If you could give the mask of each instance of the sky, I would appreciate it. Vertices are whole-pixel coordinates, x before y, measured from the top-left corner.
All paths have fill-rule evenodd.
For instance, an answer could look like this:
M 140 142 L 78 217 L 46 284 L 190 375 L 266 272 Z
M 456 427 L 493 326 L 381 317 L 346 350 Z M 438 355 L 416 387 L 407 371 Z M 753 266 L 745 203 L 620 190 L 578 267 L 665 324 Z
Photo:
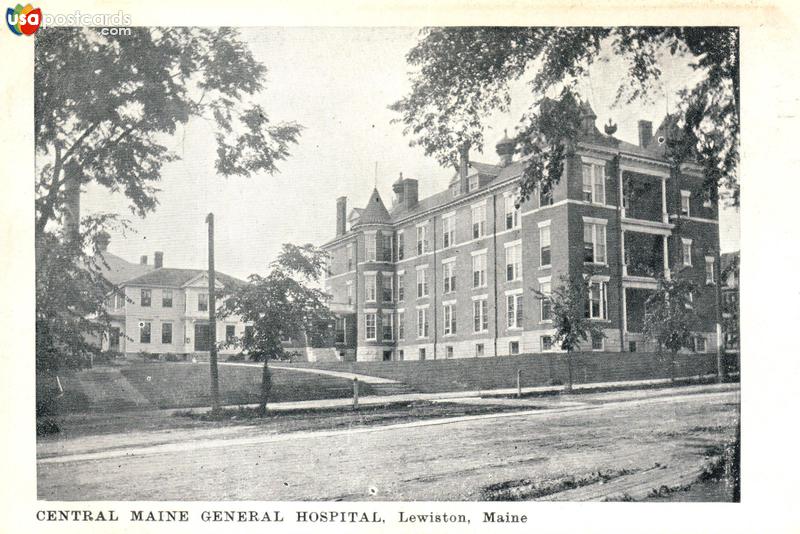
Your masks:
M 376 184 L 386 204 L 391 204 L 391 185 L 399 175 L 419 180 L 421 198 L 445 189 L 453 173 L 425 155 L 420 147 L 411 148 L 400 124 L 390 123 L 397 115 L 387 107 L 409 92 L 409 70 L 404 57 L 419 39 L 419 28 L 247 28 L 240 31 L 255 55 L 268 69 L 266 88 L 257 98 L 273 122 L 296 121 L 304 128 L 298 145 L 291 146 L 291 158 L 278 163 L 280 173 L 247 178 L 218 176 L 214 170 L 215 144 L 212 127 L 204 120 L 193 119 L 165 143 L 180 156 L 180 160 L 163 165 L 157 209 L 142 219 L 132 214 L 122 194 L 112 194 L 100 186 L 88 185 L 82 197 L 82 215 L 100 212 L 118 212 L 129 218 L 133 232 L 113 233 L 109 251 L 132 262 L 146 254 L 151 264 L 154 251 L 163 251 L 165 267 L 206 268 L 207 213 L 214 212 L 216 270 L 245 279 L 251 272 L 264 274 L 284 242 L 323 244 L 335 235 L 335 199 L 347 195 L 348 208 L 363 207 Z M 579 89 L 590 101 L 598 117 L 598 128 L 610 119 L 619 125 L 616 137 L 636 144 L 638 119 L 652 120 L 656 128 L 674 100 L 674 94 L 695 75 L 681 60 L 663 60 L 664 83 L 661 94 L 652 95 L 652 102 L 613 106 L 617 81 L 621 76 L 621 65 L 612 58 L 595 64 Z M 486 154 L 472 153 L 470 159 L 496 164 L 494 145 L 507 127 L 511 133 L 531 100 L 523 79 L 512 87 L 511 110 L 485 118 Z M 721 210 L 721 247 L 723 252 L 739 250 L 739 218 L 737 210 Z

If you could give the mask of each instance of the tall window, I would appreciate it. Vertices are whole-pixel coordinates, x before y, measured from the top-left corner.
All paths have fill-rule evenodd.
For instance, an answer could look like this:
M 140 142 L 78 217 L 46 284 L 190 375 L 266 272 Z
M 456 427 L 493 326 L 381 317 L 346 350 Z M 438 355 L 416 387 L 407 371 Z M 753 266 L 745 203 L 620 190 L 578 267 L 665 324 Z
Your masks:
M 539 184 L 539 201 L 540 207 L 548 206 L 553 204 L 553 199 L 552 190 L 551 186 L 544 184 Z
M 171 289 L 162 289 L 162 307 L 167 308 L 173 308 L 173 293 Z
M 172 332 L 172 323 L 168 322 L 161 323 L 161 344 L 171 344 L 173 335 Z
M 348 305 L 353 303 L 353 286 L 352 281 L 347 281 L 346 286 L 346 295 Z
M 514 281 L 521 278 L 521 244 L 518 243 L 511 246 L 506 247 L 506 277 L 507 281 Z
M 404 300 L 404 277 L 405 279 L 404 273 L 398 273 L 397 278 L 397 300 L 401 302 Z
M 365 313 L 365 338 L 368 340 L 376 340 L 376 332 L 377 328 L 376 319 L 376 313 Z
M 443 264 L 443 289 L 444 293 L 450 293 L 456 290 L 455 262 L 453 261 Z
M 405 312 L 401 311 L 398 314 L 398 339 L 402 341 L 404 339 L 405 327 L 404 329 L 405 323 Z
M 705 261 L 705 279 L 707 285 L 713 285 L 715 282 L 715 275 L 714 270 L 715 260 L 713 256 L 706 256 Z
M 473 287 L 476 288 L 485 287 L 486 283 L 486 252 L 472 256 L 473 276 Z
M 523 311 L 522 302 L 522 294 L 516 294 L 512 295 L 507 295 L 507 322 L 508 328 L 522 328 L 522 315 Z
M 452 335 L 456 334 L 456 311 L 455 304 L 451 303 L 444 305 L 443 309 L 444 313 L 443 317 L 444 321 L 444 335 Z
M 594 319 L 607 319 L 607 283 L 598 281 L 589 283 L 589 294 L 586 302 L 585 315 L 586 317 Z
M 347 272 L 353 271 L 355 262 L 354 259 L 354 248 L 352 243 L 346 245 L 346 254 Z
M 335 317 L 335 342 L 341 344 L 346 343 L 346 317 Z
M 372 262 L 376 261 L 377 234 L 365 234 L 365 261 Z
M 151 343 L 151 322 L 141 322 L 140 325 L 140 343 Z
M 428 295 L 428 286 L 426 278 L 426 269 L 419 269 L 416 271 L 417 283 L 417 297 L 420 298 Z
M 479 175 L 475 175 L 468 178 L 467 191 L 470 192 L 477 190 L 479 186 Z
M 589 202 L 603 204 L 605 203 L 605 169 L 603 165 L 595 164 L 583 164 L 582 168 L 583 178 L 583 200 Z
M 384 233 L 382 236 L 382 261 L 387 262 L 392 262 L 393 242 L 393 238 L 391 234 Z
M 474 332 L 484 332 L 488 330 L 488 310 L 487 299 L 483 298 L 481 299 L 473 300 L 473 322 Z
M 383 332 L 383 341 L 392 341 L 394 338 L 393 325 L 394 313 L 390 311 L 384 313 L 382 318 Z
M 365 281 L 365 301 L 370 302 L 376 301 L 376 274 L 366 274 L 364 279 Z
M 551 254 L 550 225 L 539 227 L 540 249 L 540 266 L 549 266 L 551 263 Z
M 423 338 L 428 336 L 428 327 L 427 308 L 419 308 L 417 311 L 417 337 Z
M 404 233 L 402 230 L 397 232 L 397 256 L 398 260 L 404 260 L 404 252 L 405 244 Z
M 393 276 L 389 273 L 382 273 L 382 298 L 384 302 L 391 302 L 393 298 Z
M 417 226 L 417 254 L 420 255 L 424 254 L 427 250 L 427 228 L 426 224 L 421 226 Z
M 209 295 L 206 293 L 198 293 L 198 311 L 208 311 L 209 299 Z
M 226 342 L 230 343 L 234 342 L 236 337 L 235 332 L 235 325 L 226 325 Z
M 683 266 L 692 266 L 692 239 L 682 238 L 682 246 Z
M 449 248 L 455 244 L 454 239 L 454 223 L 455 219 L 453 215 L 442 218 L 443 238 L 443 248 Z
M 681 193 L 681 215 L 687 217 L 691 216 L 690 199 L 691 195 L 690 191 L 682 190 Z
M 486 208 L 485 204 L 481 204 L 472 207 L 472 220 L 473 238 L 476 239 L 485 236 L 486 212 Z
M 515 206 L 516 200 L 513 194 L 507 194 L 505 197 L 505 228 L 508 229 L 519 228 L 519 208 Z
M 584 262 L 589 263 L 606 264 L 606 228 L 603 224 L 584 222 Z
M 140 294 L 140 305 L 143 307 L 151 307 L 151 289 L 141 289 Z
M 541 321 L 552 321 L 552 316 L 551 303 L 549 298 L 541 298 L 540 301 L 540 305 Z M 539 291 L 545 296 L 549 297 L 551 293 L 551 283 L 549 280 L 540 282 L 540 286 Z

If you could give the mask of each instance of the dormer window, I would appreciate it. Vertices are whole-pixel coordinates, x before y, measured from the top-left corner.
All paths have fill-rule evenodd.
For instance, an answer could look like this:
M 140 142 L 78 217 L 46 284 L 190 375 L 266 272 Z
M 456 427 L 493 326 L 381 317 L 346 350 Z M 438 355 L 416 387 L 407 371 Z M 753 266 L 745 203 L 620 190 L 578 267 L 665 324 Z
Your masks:
M 471 192 L 477 190 L 479 186 L 479 175 L 475 175 L 468 178 L 467 188 L 468 192 Z

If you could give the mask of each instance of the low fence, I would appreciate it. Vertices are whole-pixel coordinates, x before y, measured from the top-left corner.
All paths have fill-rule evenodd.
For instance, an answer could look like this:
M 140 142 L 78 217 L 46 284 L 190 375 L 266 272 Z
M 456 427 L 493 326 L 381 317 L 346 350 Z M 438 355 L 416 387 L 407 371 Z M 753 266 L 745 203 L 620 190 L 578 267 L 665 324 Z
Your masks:
M 667 355 L 660 359 L 656 353 L 628 353 L 593 352 L 570 354 L 571 366 L 565 353 L 535 354 L 481 358 L 413 361 L 369 362 L 322 362 L 289 364 L 293 366 L 348 371 L 386 378 L 407 384 L 419 392 L 428 393 L 447 391 L 461 391 L 482 390 L 517 387 L 517 372 L 521 372 L 521 387 L 561 384 L 567 384 L 571 367 L 573 384 L 640 380 L 717 374 L 716 353 L 678 354 L 674 360 L 674 370 Z M 723 366 L 726 373 L 737 371 L 735 357 L 726 354 L 723 358 Z

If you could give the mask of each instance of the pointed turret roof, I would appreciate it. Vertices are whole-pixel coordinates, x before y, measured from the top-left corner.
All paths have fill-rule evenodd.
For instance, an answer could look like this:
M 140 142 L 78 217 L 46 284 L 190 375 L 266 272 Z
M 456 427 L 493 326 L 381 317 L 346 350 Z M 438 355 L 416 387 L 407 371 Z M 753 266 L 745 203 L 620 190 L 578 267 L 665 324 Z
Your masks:
M 368 203 L 360 217 L 357 225 L 390 223 L 392 221 L 389 213 L 383 202 L 377 189 L 374 189 L 371 195 Z

